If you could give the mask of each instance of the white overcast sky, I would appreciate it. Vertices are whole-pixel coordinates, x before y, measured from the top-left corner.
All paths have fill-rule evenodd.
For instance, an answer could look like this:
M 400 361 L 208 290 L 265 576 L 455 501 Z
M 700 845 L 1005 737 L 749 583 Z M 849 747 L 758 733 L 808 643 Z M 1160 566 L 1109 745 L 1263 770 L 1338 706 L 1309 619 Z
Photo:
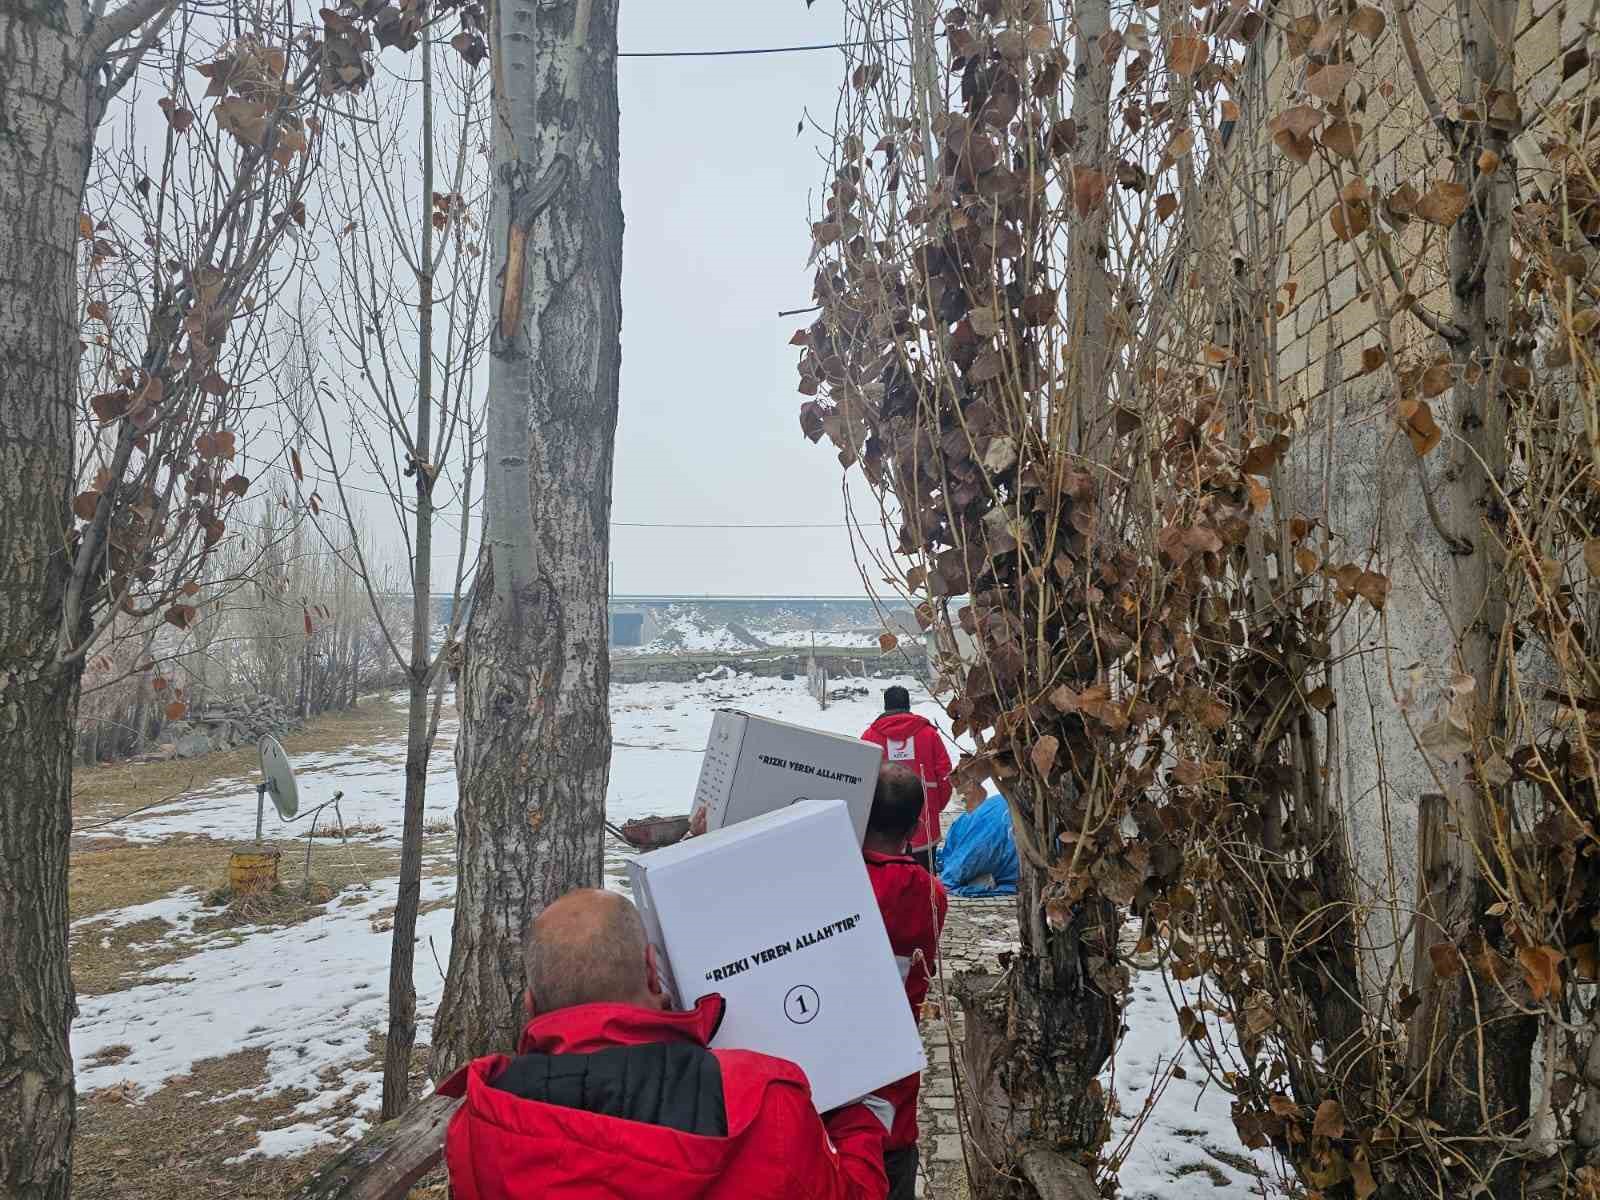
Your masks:
M 809 444 L 799 433 L 796 352 L 787 340 L 810 316 L 779 318 L 778 311 L 810 306 L 809 225 L 823 176 L 821 127 L 831 125 L 844 57 L 833 49 L 789 54 L 620 60 L 621 176 L 625 222 L 621 394 L 613 505 L 614 584 L 619 593 L 823 595 L 863 595 L 843 518 L 842 471 L 831 448 Z M 768 0 L 621 0 L 619 43 L 624 52 L 764 48 L 839 41 L 845 29 L 840 0 Z M 307 483 L 330 502 L 333 469 L 354 489 L 382 555 L 403 555 L 398 523 L 383 500 L 359 500 L 376 482 L 363 456 L 341 439 L 339 467 L 306 452 Z M 133 102 L 139 140 L 157 155 L 167 128 L 155 104 L 161 82 L 156 80 Z M 435 580 L 448 591 L 458 547 L 451 516 L 435 535 Z M 827 524 L 821 529 L 628 528 L 629 523 L 729 525 Z M 278 455 L 278 434 L 268 433 L 250 441 L 257 458 Z M 389 72 L 407 70 L 406 61 L 391 51 L 384 61 Z M 855 492 L 869 512 L 873 504 L 853 472 Z
M 808 317 L 778 319 L 776 312 L 810 305 L 808 220 L 823 172 L 813 127 L 795 136 L 804 111 L 828 126 L 843 66 L 838 50 L 794 54 L 691 59 L 622 59 L 619 63 L 622 198 L 625 218 L 621 400 L 613 512 L 616 522 L 749 523 L 842 522 L 841 469 L 829 448 L 812 446 L 799 434 L 796 352 L 786 341 Z M 617 592 L 859 595 L 862 589 L 844 530 L 685 530 L 614 528 L 612 549 Z M 836 41 L 844 32 L 840 0 L 818 0 L 808 12 L 803 0 L 701 0 L 697 3 L 621 0 L 619 43 L 623 51 L 764 47 Z

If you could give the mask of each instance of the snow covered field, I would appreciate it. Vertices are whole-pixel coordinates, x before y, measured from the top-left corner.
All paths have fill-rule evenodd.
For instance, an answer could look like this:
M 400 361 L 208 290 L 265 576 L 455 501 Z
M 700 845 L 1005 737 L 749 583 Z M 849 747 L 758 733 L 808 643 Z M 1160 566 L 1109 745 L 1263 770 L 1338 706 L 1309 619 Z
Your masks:
M 726 621 L 713 612 L 703 611 L 692 606 L 673 606 L 660 622 L 653 637 L 642 645 L 630 647 L 614 646 L 610 652 L 615 656 L 690 654 L 740 654 L 769 648 L 804 649 L 814 644 L 831 648 L 878 649 L 879 631 L 852 627 L 820 628 L 798 619 L 780 623 Z
M 297 1090 L 311 1098 L 259 1130 L 241 1129 L 241 1158 L 293 1154 L 360 1136 L 377 1112 L 382 1084 L 370 1051 L 370 1036 L 385 1029 L 388 922 L 397 880 L 389 878 L 342 892 L 319 915 L 296 925 L 203 931 L 195 923 L 209 912 L 196 889 L 80 920 L 74 932 L 89 938 L 156 917 L 168 927 L 161 939 L 167 960 L 124 990 L 84 997 L 72 1034 L 80 1095 L 112 1087 L 134 1102 L 189 1073 L 199 1061 L 251 1049 L 266 1051 L 268 1080 L 249 1097 Z M 687 812 L 715 709 L 732 708 L 855 735 L 880 713 L 880 688 L 897 681 L 911 689 L 917 710 L 948 729 L 940 707 L 912 679 L 866 681 L 867 695 L 834 701 L 820 712 L 804 682 L 736 675 L 696 682 L 616 685 L 612 693 L 614 752 L 608 801 L 610 820 Z M 1137 974 L 1113 1084 L 1122 1111 L 1114 1126 L 1113 1145 L 1129 1126 L 1176 1055 L 1183 1054 L 1188 1078 L 1171 1079 L 1122 1168 L 1124 1194 L 1130 1200 L 1198 1194 L 1238 1200 L 1262 1191 L 1232 1130 L 1226 1094 L 1210 1086 L 1183 1041 L 1156 976 Z M 303 808 L 342 791 L 345 822 L 377 827 L 361 839 L 376 846 L 399 845 L 403 742 L 395 740 L 297 759 Z M 254 836 L 255 780 L 239 777 L 184 796 L 100 832 L 146 844 L 198 835 L 238 841 Z M 420 922 L 416 963 L 420 1043 L 427 1043 L 449 953 L 453 880 L 446 874 L 424 879 Z M 427 820 L 454 819 L 454 714 L 447 711 L 429 776 Z M 284 826 L 269 807 L 266 832 L 296 854 L 304 824 Z M 618 887 L 627 849 L 607 842 L 608 882 Z M 319 842 L 319 856 L 338 845 Z
M 72 1037 L 82 1093 L 115 1086 L 132 1096 L 148 1095 L 207 1058 L 259 1047 L 268 1050 L 269 1081 L 262 1092 L 301 1088 L 316 1097 L 299 1106 L 294 1124 L 262 1132 L 253 1154 L 288 1154 L 359 1135 L 380 1105 L 379 1073 L 352 1069 L 368 1057 L 368 1036 L 386 1026 L 386 978 L 390 936 L 380 914 L 394 903 L 397 880 L 388 877 L 366 889 L 341 893 L 322 915 L 288 927 L 198 933 L 195 921 L 209 913 L 198 890 L 183 890 L 155 902 L 95 915 L 78 924 L 88 937 L 155 917 L 170 926 L 163 940 L 183 955 L 151 971 L 135 987 L 83 999 Z M 610 820 L 688 811 L 715 708 L 730 707 L 845 733 L 858 734 L 879 714 L 879 689 L 892 681 L 871 681 L 869 696 L 837 701 L 821 712 L 802 681 L 735 676 L 690 683 L 617 685 L 612 694 L 614 753 L 608 801 Z M 399 845 L 404 742 L 398 739 L 295 760 L 303 810 L 341 791 L 345 823 L 379 827 L 358 837 L 367 843 Z M 144 844 L 196 835 L 236 841 L 253 837 L 256 807 L 254 778 L 240 776 L 189 794 L 97 832 Z M 421 915 L 416 966 L 420 1042 L 427 1042 L 449 955 L 451 911 L 445 906 Z M 453 757 L 455 714 L 447 712 L 429 774 L 426 820 L 453 820 L 456 798 Z M 269 805 L 265 832 L 296 854 L 306 823 L 283 824 Z M 452 878 L 424 879 L 422 902 L 450 899 Z M 628 850 L 608 839 L 608 876 L 617 885 Z M 943 720 L 937 705 L 924 695 L 917 708 L 932 719 Z M 338 846 L 319 842 L 319 855 Z

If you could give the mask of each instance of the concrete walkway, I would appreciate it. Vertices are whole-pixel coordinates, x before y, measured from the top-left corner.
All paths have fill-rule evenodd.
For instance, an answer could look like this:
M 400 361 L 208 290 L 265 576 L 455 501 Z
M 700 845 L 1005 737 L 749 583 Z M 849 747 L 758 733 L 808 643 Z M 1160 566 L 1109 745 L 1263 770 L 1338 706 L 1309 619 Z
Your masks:
M 965 899 L 952 896 L 943 935 L 939 970 L 924 1015 L 922 1029 L 929 1065 L 923 1076 L 919 1112 L 921 1171 L 917 1194 L 939 1200 L 961 1200 L 968 1195 L 955 1092 L 955 1060 L 963 1033 L 960 1007 L 946 989 L 960 972 L 979 967 L 994 970 L 998 953 L 1017 947 L 1016 898 L 1009 896 L 990 899 Z

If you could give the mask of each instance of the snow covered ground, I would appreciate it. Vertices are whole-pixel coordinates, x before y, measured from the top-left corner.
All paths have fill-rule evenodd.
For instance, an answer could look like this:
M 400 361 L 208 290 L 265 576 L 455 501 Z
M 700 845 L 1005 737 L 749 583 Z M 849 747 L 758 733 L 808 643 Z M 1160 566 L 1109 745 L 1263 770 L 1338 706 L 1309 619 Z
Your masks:
M 287 927 L 196 932 L 195 923 L 208 912 L 198 891 L 188 888 L 157 901 L 95 915 L 78 924 L 87 936 L 158 917 L 169 926 L 163 942 L 183 955 L 150 971 L 136 987 L 83 999 L 72 1037 L 82 1093 L 116 1086 L 132 1097 L 148 1095 L 204 1059 L 255 1047 L 268 1050 L 268 1093 L 302 1088 L 315 1097 L 299 1106 L 292 1124 L 261 1132 L 253 1154 L 289 1154 L 360 1135 L 379 1106 L 382 1084 L 378 1072 L 353 1069 L 368 1057 L 368 1038 L 386 1026 L 386 980 L 390 935 L 379 915 L 395 903 L 396 878 L 338 895 L 321 916 Z M 869 694 L 817 707 L 803 681 L 733 675 L 693 683 L 617 685 L 612 694 L 614 753 L 607 812 L 615 823 L 641 815 L 687 813 L 715 708 L 728 707 L 857 735 L 878 715 L 880 688 L 896 681 L 917 692 L 915 679 L 870 681 Z M 398 739 L 295 760 L 303 809 L 343 791 L 344 821 L 381 827 L 361 837 L 368 842 L 398 844 L 404 746 Z M 96 832 L 145 843 L 196 835 L 239 841 L 254 837 L 255 779 L 243 777 L 215 784 Z M 445 906 L 421 915 L 416 966 L 420 1042 L 427 1042 L 449 955 L 452 912 Z M 441 744 L 429 768 L 427 819 L 453 821 L 456 797 L 452 746 L 456 727 L 453 712 L 441 724 Z M 423 884 L 423 904 L 451 898 L 454 880 L 429 877 Z M 304 832 L 304 823 L 284 825 L 269 806 L 266 835 L 286 841 Z M 607 846 L 609 879 L 616 886 L 628 851 L 612 841 Z M 924 695 L 916 708 L 944 724 L 938 705 Z
M 746 624 L 720 618 L 716 613 L 689 606 L 673 606 L 660 621 L 654 637 L 641 645 L 632 647 L 612 646 L 611 653 L 615 656 L 689 654 L 742 654 L 769 648 L 804 649 L 813 644 L 835 648 L 878 649 L 879 631 L 854 627 L 818 628 L 801 620 L 782 623 L 753 622 Z
M 358 1137 L 375 1117 L 382 1090 L 368 1040 L 386 1026 L 386 978 L 390 936 L 383 912 L 394 903 L 396 879 L 340 892 L 321 915 L 293 926 L 197 931 L 195 922 L 209 911 L 194 888 L 80 921 L 76 932 L 92 937 L 156 917 L 166 923 L 165 948 L 181 955 L 149 970 L 133 988 L 84 998 L 72 1033 L 80 1094 L 110 1087 L 137 1101 L 190 1072 L 198 1061 L 247 1049 L 266 1050 L 268 1081 L 255 1095 L 299 1090 L 310 1096 L 286 1118 L 242 1138 L 240 1156 L 289 1155 Z M 607 809 L 614 822 L 645 815 L 687 813 L 715 709 L 732 708 L 849 734 L 859 734 L 880 712 L 880 688 L 897 681 L 911 689 L 918 711 L 948 729 L 942 710 L 912 679 L 866 681 L 867 693 L 818 708 L 802 681 L 721 674 L 698 682 L 617 685 L 612 692 L 614 751 Z M 1138 1116 L 1154 1084 L 1164 1090 L 1122 1168 L 1123 1194 L 1131 1200 L 1203 1194 L 1229 1200 L 1263 1193 L 1232 1128 L 1227 1096 L 1208 1082 L 1180 1035 L 1157 977 L 1137 974 L 1112 1084 L 1122 1112 L 1114 1124 L 1113 1146 Z M 296 760 L 304 806 L 343 790 L 345 821 L 379 826 L 368 842 L 398 845 L 403 742 L 396 740 Z M 103 831 L 143 843 L 200 834 L 230 840 L 254 836 L 254 780 L 240 777 L 185 796 Z M 452 911 L 445 904 L 421 914 L 416 965 L 420 1042 L 427 1043 L 449 953 Z M 454 713 L 447 713 L 428 781 L 428 818 L 449 821 L 455 814 Z M 423 904 L 451 899 L 454 880 L 435 876 L 423 882 Z M 628 851 L 613 843 L 607 846 L 609 882 L 617 887 Z M 268 836 L 291 839 L 304 825 L 283 826 L 268 809 Z M 1180 1054 L 1188 1078 L 1166 1078 L 1171 1061 Z
M 1119 1174 L 1123 1200 L 1153 1200 L 1202 1194 L 1225 1200 L 1278 1193 L 1270 1182 L 1278 1177 L 1271 1155 L 1264 1151 L 1251 1152 L 1242 1147 L 1231 1117 L 1229 1096 L 1210 1081 L 1197 1055 L 1180 1033 L 1171 1002 L 1156 972 L 1135 972 L 1123 1022 L 1129 1029 L 1116 1053 L 1109 1082 L 1120 1112 L 1113 1121 L 1110 1148 L 1115 1148 L 1133 1129 L 1149 1103 L 1148 1117 L 1131 1142 Z M 1176 1064 L 1182 1077 L 1171 1072 Z

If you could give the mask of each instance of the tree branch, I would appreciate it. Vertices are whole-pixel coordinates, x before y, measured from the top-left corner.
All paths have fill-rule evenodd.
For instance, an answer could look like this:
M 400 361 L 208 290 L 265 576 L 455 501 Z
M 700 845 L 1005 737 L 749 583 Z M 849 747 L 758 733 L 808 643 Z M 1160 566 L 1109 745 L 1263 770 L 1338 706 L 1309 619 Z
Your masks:
M 118 42 L 131 34 L 147 21 L 174 7 L 177 0 L 129 0 L 124 5 L 94 24 L 88 37 L 86 69 L 93 69 L 99 59 Z

